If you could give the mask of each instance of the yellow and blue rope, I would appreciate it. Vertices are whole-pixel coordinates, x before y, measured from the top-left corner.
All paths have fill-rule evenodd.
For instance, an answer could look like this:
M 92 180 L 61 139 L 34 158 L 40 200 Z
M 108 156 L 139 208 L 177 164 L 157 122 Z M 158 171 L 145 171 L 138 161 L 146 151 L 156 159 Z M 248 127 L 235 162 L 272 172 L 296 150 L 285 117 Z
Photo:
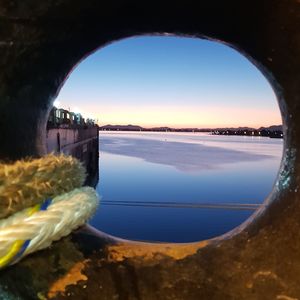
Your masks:
M 20 240 L 16 240 L 12 245 L 9 251 L 4 256 L 0 257 L 0 268 L 1 268 L 19 259 L 23 254 L 26 250 L 29 245 L 31 240 L 25 240 L 27 241 Z M 52 201 L 52 199 L 46 199 L 43 203 L 35 205 L 34 207 L 28 209 L 27 212 L 28 216 L 30 216 L 34 214 L 39 211 L 45 211 L 51 205 Z

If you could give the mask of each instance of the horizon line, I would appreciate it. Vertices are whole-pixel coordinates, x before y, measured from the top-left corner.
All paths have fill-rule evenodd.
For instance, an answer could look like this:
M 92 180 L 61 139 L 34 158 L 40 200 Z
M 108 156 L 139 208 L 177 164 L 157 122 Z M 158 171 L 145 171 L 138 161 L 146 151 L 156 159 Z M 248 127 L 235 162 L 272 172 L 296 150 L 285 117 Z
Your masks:
M 265 128 L 275 126 L 283 126 L 283 124 L 279 124 L 263 125 L 255 127 L 239 125 L 237 126 L 231 125 L 233 126 L 220 126 L 214 127 L 216 126 L 208 127 L 210 126 L 204 127 L 193 127 L 195 126 L 189 127 L 175 127 L 166 125 L 156 126 L 149 126 L 151 127 L 145 126 L 147 127 L 143 126 L 134 124 L 107 124 L 103 125 L 98 125 L 99 127 L 112 126 L 133 126 L 140 127 L 144 129 L 163 128 L 182 129 L 200 129 L 198 130 L 205 129 L 216 129 L 235 128 L 243 128 L 258 129 L 263 127 Z

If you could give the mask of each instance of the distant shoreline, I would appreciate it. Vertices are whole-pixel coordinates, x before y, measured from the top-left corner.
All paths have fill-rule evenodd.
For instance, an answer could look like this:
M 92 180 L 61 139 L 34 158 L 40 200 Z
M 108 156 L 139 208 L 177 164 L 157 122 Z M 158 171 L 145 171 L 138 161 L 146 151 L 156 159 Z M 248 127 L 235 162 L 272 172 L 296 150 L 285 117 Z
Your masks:
M 228 128 L 178 128 L 164 127 L 144 128 L 140 126 L 136 125 L 106 125 L 99 127 L 99 131 L 103 131 L 124 132 L 128 131 L 143 132 L 175 132 L 206 133 L 210 133 L 213 135 L 226 135 L 249 136 L 260 136 L 274 138 L 283 138 L 283 130 L 282 125 L 274 125 L 267 127 L 261 127 L 257 129 L 253 128 L 246 127 Z

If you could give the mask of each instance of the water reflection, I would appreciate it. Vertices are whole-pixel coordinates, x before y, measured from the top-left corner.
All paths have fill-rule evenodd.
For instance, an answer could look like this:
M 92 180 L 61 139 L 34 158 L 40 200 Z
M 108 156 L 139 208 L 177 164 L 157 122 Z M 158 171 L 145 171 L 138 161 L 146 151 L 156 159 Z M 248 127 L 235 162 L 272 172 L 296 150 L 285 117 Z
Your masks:
M 114 205 L 121 201 L 145 203 L 154 202 L 175 203 L 248 203 L 253 204 L 262 202 L 271 190 L 278 171 L 282 150 L 282 141 L 265 138 L 254 138 L 235 137 L 229 142 L 231 137 L 215 137 L 205 135 L 157 134 L 132 133 L 128 134 L 100 133 L 100 181 L 97 187 L 98 192 L 102 197 L 102 204 L 90 224 L 103 231 L 120 237 L 139 240 L 185 242 L 209 238 L 224 233 L 243 222 L 254 211 L 248 210 L 216 209 L 199 208 L 163 207 L 158 205 L 154 207 Z
M 100 146 L 102 151 L 107 153 L 118 154 L 125 156 L 135 157 L 140 158 L 148 162 L 172 166 L 182 171 L 196 171 L 220 168 L 224 164 L 263 160 L 271 157 L 270 155 L 262 154 L 258 154 L 219 147 L 196 143 L 191 143 L 170 141 L 163 136 L 158 138 L 160 140 L 154 140 L 135 138 L 129 138 L 118 136 L 118 138 L 114 135 L 102 136 Z

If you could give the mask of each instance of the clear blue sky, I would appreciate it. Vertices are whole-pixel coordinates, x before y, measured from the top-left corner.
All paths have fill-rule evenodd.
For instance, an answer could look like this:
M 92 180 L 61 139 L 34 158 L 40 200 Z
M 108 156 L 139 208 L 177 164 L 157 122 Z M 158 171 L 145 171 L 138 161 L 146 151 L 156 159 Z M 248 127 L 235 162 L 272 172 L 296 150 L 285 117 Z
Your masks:
M 201 39 L 157 36 L 139 36 L 118 41 L 100 49 L 80 63 L 70 76 L 63 87 L 57 99 L 61 107 L 81 111 L 85 116 L 89 116 L 99 120 L 99 125 L 112 124 L 135 124 L 145 126 L 203 127 L 234 126 L 250 126 L 257 127 L 282 123 L 275 95 L 269 84 L 260 71 L 238 52 L 222 44 Z

